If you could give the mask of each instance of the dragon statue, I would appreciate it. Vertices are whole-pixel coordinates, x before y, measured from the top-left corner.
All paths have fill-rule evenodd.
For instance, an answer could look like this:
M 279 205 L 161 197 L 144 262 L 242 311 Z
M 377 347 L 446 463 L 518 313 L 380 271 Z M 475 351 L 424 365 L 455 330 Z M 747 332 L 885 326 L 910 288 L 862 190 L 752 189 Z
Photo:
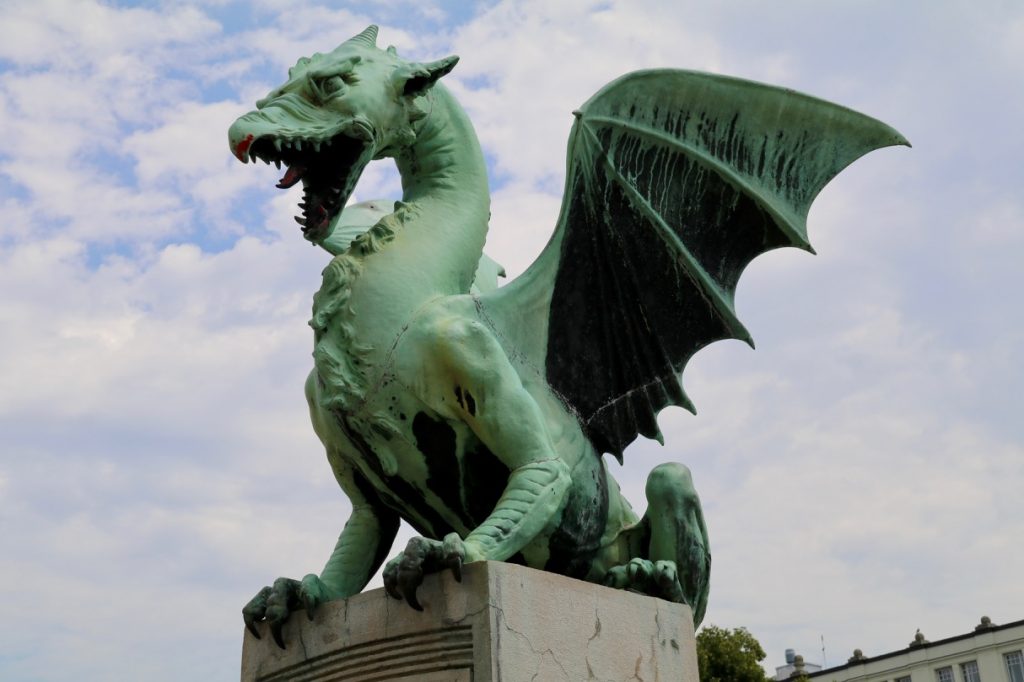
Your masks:
M 276 643 L 283 648 L 282 627 L 290 613 L 360 592 L 386 559 L 402 518 L 419 533 L 383 570 L 387 593 L 421 609 L 416 593 L 425 573 L 451 569 L 459 579 L 464 561 L 507 561 L 688 604 L 698 625 L 706 609 L 711 558 L 702 508 L 685 465 L 661 464 L 647 477 L 647 513 L 638 519 L 608 471 L 602 454 L 618 457 L 638 435 L 661 440 L 656 416 L 668 404 L 694 410 L 679 381 L 691 355 L 717 339 L 752 339 L 735 314 L 734 295 L 740 273 L 753 258 L 770 249 L 791 245 L 810 251 L 805 222 L 811 202 L 830 179 L 867 151 L 908 142 L 894 130 L 871 117 L 791 91 L 723 76 L 675 70 L 639 71 L 612 81 L 573 114 L 562 209 L 550 242 L 525 274 L 497 288 L 498 266 L 482 255 L 490 215 L 487 170 L 477 137 L 464 111 L 439 80 L 455 67 L 457 56 L 419 64 L 376 46 L 377 28 L 373 25 L 330 52 L 299 59 L 284 82 L 229 128 L 229 144 L 237 159 L 288 167 L 278 187 L 304 186 L 299 222 L 304 237 L 333 254 L 313 301 L 314 367 L 304 387 L 314 427 L 352 511 L 322 572 L 297 580 L 281 578 L 262 590 L 242 609 L 246 626 L 258 638 L 257 622 L 267 620 Z M 393 157 L 402 179 L 403 199 L 344 207 L 367 162 Z

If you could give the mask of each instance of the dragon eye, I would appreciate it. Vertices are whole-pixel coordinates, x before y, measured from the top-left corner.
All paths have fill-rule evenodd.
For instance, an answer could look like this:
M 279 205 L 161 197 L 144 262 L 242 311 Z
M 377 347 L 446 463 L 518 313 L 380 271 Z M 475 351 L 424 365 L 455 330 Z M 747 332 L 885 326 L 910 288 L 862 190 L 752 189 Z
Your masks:
M 310 78 L 309 81 L 310 88 L 317 99 L 322 103 L 324 103 L 343 92 L 346 84 L 342 76 L 338 75 L 331 75 L 318 78 Z
M 344 89 L 345 84 L 343 80 L 340 76 L 332 76 L 321 81 L 320 86 L 321 91 L 325 96 L 329 97 Z
M 305 74 L 305 80 L 307 88 L 307 94 L 318 102 L 323 104 L 334 98 L 344 94 L 348 86 L 355 85 L 359 80 L 352 67 L 359 61 L 354 58 L 343 64 L 331 65 L 322 69 L 312 69 Z

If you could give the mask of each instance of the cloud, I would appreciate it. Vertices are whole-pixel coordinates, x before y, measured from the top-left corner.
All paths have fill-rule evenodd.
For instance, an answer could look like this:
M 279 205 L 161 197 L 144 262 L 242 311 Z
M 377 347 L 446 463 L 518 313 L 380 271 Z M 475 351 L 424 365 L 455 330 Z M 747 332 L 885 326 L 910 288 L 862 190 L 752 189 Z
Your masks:
M 50 232 L 63 229 L 80 238 L 99 242 L 136 239 L 142 224 L 148 233 L 160 237 L 179 232 L 188 219 L 180 198 L 165 191 L 152 191 L 142 198 L 117 166 L 124 152 L 119 140 L 126 129 L 144 124 L 190 88 L 184 81 L 160 76 L 173 62 L 172 51 L 207 39 L 218 31 L 217 25 L 193 8 L 180 8 L 164 16 L 152 11 L 136 9 L 118 10 L 94 3 L 82 3 L 74 19 L 62 3 L 20 3 L 8 8 L 3 30 L 7 33 L 1 55 L 14 66 L 0 77 L 0 88 L 5 100 L 0 116 L 8 135 L 0 171 L 31 195 Z
M 619 4 L 561 3 L 555 8 L 527 2 L 496 4 L 459 29 L 453 37 L 453 46 L 463 59 L 451 78 L 453 89 L 468 109 L 485 148 L 492 156 L 498 179 L 513 181 L 548 182 L 547 190 L 560 193 L 560 183 L 551 180 L 562 175 L 572 112 L 608 81 L 632 69 L 683 63 L 714 69 L 716 48 L 713 42 L 673 23 L 672 28 L 653 29 L 654 34 L 673 32 L 672 41 L 638 38 L 652 32 L 649 14 L 653 8 L 639 5 L 631 10 Z M 640 24 L 647 25 L 642 34 L 634 29 Z
M 84 64 L 124 64 L 124 52 L 143 52 L 164 46 L 193 42 L 217 33 L 218 25 L 194 7 L 171 8 L 163 12 L 137 8 L 115 8 L 91 1 L 78 3 L 75 13 L 69 12 L 66 4 L 57 0 L 11 2 L 5 9 L 5 21 L 0 33 L 0 58 L 27 66 L 54 66 L 64 68 L 80 67 Z
M 226 128 L 236 118 L 252 108 L 238 102 L 219 102 L 208 104 L 186 100 L 180 104 L 158 112 L 160 126 L 137 131 L 124 141 L 123 149 L 135 159 L 135 174 L 141 185 L 157 190 L 161 183 L 174 183 L 179 191 L 192 190 L 199 192 L 197 198 L 205 205 L 229 205 L 237 196 L 240 189 L 257 184 L 254 174 L 237 172 L 237 160 L 224 153 L 227 147 Z

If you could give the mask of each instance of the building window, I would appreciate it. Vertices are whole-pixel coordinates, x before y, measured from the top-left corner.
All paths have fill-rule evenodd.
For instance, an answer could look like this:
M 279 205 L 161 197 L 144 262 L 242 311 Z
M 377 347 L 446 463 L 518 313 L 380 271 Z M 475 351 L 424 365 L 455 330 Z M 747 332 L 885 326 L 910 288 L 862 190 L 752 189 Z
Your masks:
M 953 671 L 951 666 L 940 668 L 935 670 L 936 682 L 954 682 L 954 678 Z
M 894 679 L 894 682 L 912 682 L 911 677 L 911 676 L 907 675 L 909 676 L 899 677 Z
M 1024 656 L 1022 656 L 1022 652 L 1018 650 L 1004 655 L 1004 657 L 1010 682 L 1024 682 Z
M 980 675 L 976 661 L 969 661 L 960 665 L 963 682 L 981 682 Z

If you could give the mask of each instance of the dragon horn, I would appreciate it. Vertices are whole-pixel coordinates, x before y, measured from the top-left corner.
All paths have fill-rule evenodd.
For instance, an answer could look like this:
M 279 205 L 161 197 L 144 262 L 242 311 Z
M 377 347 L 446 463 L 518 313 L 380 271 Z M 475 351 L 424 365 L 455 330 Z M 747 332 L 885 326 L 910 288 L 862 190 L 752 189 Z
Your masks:
M 376 47 L 376 41 L 378 33 L 378 25 L 370 25 L 362 32 L 346 41 L 346 43 L 359 43 L 371 47 Z

